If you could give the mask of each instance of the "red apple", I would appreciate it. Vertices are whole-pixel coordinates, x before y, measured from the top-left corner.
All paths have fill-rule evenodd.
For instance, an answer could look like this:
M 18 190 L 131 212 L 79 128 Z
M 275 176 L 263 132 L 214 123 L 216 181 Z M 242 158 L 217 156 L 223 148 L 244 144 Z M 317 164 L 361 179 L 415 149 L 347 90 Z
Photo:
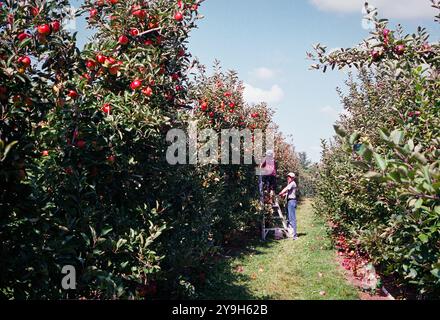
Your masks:
M 173 81 L 177 81 L 179 79 L 179 75 L 177 73 L 173 73 L 171 76 L 171 77 Z
M 98 62 L 101 64 L 105 63 L 106 59 L 107 59 L 104 55 L 100 54 L 99 53 L 96 57 Z
M 398 44 L 395 48 L 395 51 L 397 55 L 403 55 L 405 52 L 405 45 L 401 44 L 399 46 Z
M 428 43 L 424 43 L 422 47 L 423 51 L 428 52 L 432 51 L 432 48 L 430 44 Z
M 90 19 L 92 19 L 98 14 L 98 10 L 94 8 L 89 11 L 89 15 Z
M 118 43 L 122 45 L 127 45 L 129 42 L 129 38 L 125 35 L 121 35 L 118 40 Z
M 61 26 L 59 21 L 53 21 L 50 25 L 53 32 L 57 32 L 59 31 Z
M 135 37 L 139 35 L 139 30 L 136 28 L 131 28 L 129 32 L 131 36 Z
M 117 75 L 119 71 L 119 66 L 113 66 L 109 68 L 109 73 L 112 75 Z
M 158 27 L 159 26 L 158 22 L 152 22 L 152 21 L 148 23 L 148 29 L 153 29 Z
M 88 73 L 84 73 L 81 77 L 84 79 L 85 79 L 89 82 L 90 82 L 92 78 Z
M 111 156 L 108 156 L 107 161 L 110 163 L 114 163 L 116 159 L 117 158 L 113 155 L 109 155 Z
M 132 14 L 139 19 L 142 20 L 146 17 L 146 12 L 145 10 L 135 9 L 136 10 L 132 11 Z
M 78 98 L 79 95 L 78 94 L 75 90 L 69 90 L 68 94 L 67 94 L 70 98 L 74 99 Z
M 107 103 L 103 105 L 101 109 L 105 114 L 110 114 L 111 110 L 111 105 Z
M 18 60 L 18 62 L 25 66 L 26 68 L 30 66 L 31 62 L 31 59 L 27 56 L 23 56 L 25 57 L 20 57 Z
M 96 67 L 96 63 L 94 61 L 90 60 L 89 59 L 86 63 L 86 67 L 91 70 L 92 70 Z
M 49 156 L 49 152 L 47 150 L 43 150 L 45 151 L 42 151 L 42 156 L 45 157 Z
M 180 12 L 176 12 L 174 16 L 174 19 L 177 21 L 182 21 L 183 19 L 183 14 Z
M 23 33 L 20 34 L 16 37 L 21 41 L 22 41 L 26 39 L 32 37 L 28 34 L 23 32 Z
M 371 56 L 374 61 L 376 61 L 381 57 L 381 53 L 380 52 L 376 50 L 372 50 L 371 52 Z
M 207 111 L 208 107 L 208 104 L 205 102 L 201 104 L 201 110 L 203 111 Z
M 31 13 L 35 18 L 38 14 L 39 16 L 39 13 L 40 11 L 38 7 L 32 7 L 31 9 Z
M 38 33 L 42 35 L 49 35 L 51 32 L 51 28 L 48 24 L 44 24 L 37 27 L 37 29 Z
M 136 90 L 140 88 L 142 84 L 143 83 L 139 80 L 134 80 L 130 85 L 130 87 L 132 90 Z
M 147 87 L 143 89 L 142 92 L 145 95 L 151 97 L 153 94 L 153 89 L 151 87 Z
M 12 100 L 15 106 L 16 105 L 17 105 L 21 103 L 21 101 L 22 97 L 19 95 L 14 95 L 12 98 Z
M 110 65 L 112 65 L 116 63 L 116 60 L 114 58 L 110 57 L 106 57 L 105 64 Z
M 77 140 L 76 146 L 81 149 L 84 149 L 86 146 L 86 142 L 83 140 L 79 140 L 78 142 Z

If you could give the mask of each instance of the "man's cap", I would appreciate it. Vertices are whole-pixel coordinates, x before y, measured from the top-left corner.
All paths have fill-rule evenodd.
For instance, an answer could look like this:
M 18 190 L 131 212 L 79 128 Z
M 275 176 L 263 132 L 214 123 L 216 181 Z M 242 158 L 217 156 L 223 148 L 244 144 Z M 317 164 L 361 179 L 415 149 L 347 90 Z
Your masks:
M 292 172 L 288 174 L 288 177 L 295 178 L 296 177 L 295 173 L 292 173 Z

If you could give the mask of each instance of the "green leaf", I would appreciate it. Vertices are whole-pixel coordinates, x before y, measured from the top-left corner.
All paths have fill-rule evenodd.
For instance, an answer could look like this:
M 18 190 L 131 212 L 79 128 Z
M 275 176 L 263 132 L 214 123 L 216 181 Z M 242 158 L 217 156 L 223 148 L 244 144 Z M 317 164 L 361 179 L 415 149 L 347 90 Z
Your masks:
M 6 146 L 6 147 L 3 154 L 2 159 L 1 157 L 0 161 L 4 161 L 6 158 L 8 154 L 12 148 L 12 147 L 18 143 L 18 141 L 14 141 L 12 142 Z
M 366 149 L 363 155 L 364 159 L 369 162 L 371 162 L 373 157 L 373 152 L 370 148 L 366 147 Z
M 416 152 L 413 154 L 413 158 L 417 160 L 418 162 L 422 164 L 426 164 L 428 162 L 425 156 L 422 154 L 418 152 Z
M 414 141 L 412 139 L 410 140 L 409 140 L 407 144 L 411 152 L 413 152 L 415 147 Z
M 104 236 L 111 232 L 113 229 L 112 227 L 108 227 L 108 228 L 103 229 L 101 233 L 101 236 Z
M 424 243 L 425 244 L 429 242 L 429 236 L 425 234 L 422 234 L 417 237 L 423 242 L 421 243 Z
M 382 171 L 385 171 L 387 166 L 387 165 L 386 161 L 382 158 L 382 156 L 377 153 L 374 153 L 374 156 L 376 163 Z
M 392 172 L 387 175 L 394 181 L 399 183 L 401 180 L 399 172 Z
M 32 40 L 31 38 L 26 38 L 26 39 L 20 42 L 19 47 L 22 48 L 23 48 L 29 44 Z
M 116 245 L 116 250 L 117 250 L 123 246 L 123 245 L 127 243 L 127 240 L 125 239 L 119 239 Z
M 363 170 L 368 170 L 369 168 L 368 164 L 364 162 L 360 161 L 354 161 L 353 164 L 354 166 Z
M 349 142 L 352 145 L 354 145 L 357 140 L 359 139 L 360 135 L 358 132 L 353 133 L 350 137 Z
M 423 169 L 424 177 L 429 184 L 432 184 L 432 182 L 429 170 L 429 166 L 424 166 Z
M 379 132 L 381 138 L 386 141 L 389 141 L 389 134 L 387 130 L 385 129 L 380 129 Z
M 416 279 L 418 274 L 416 270 L 411 268 L 410 271 L 409 276 L 408 274 L 407 278 Z
M 399 130 L 396 130 L 392 132 L 390 136 L 391 139 L 394 144 L 398 145 L 402 144 L 404 138 L 404 134 L 403 131 Z
M 424 200 L 421 198 L 419 199 L 415 202 L 414 207 L 416 209 L 420 209 L 423 205 Z
M 382 174 L 375 172 L 371 171 L 367 173 L 363 176 L 366 178 L 370 179 L 374 179 L 381 178 L 382 176 Z
M 341 137 L 343 138 L 347 136 L 347 134 L 340 126 L 334 125 L 334 129 L 337 134 Z
M 92 239 L 95 243 L 96 242 L 97 238 L 96 232 L 94 228 L 91 226 L 89 226 L 89 228 L 91 232 Z

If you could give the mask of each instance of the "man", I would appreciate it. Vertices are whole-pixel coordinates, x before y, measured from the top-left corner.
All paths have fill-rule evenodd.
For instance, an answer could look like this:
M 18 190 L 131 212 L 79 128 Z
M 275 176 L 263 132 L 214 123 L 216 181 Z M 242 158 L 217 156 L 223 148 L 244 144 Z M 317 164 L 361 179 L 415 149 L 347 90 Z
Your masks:
M 281 191 L 280 196 L 281 197 L 287 196 L 287 202 L 288 220 L 289 226 L 291 229 L 293 240 L 298 240 L 297 231 L 296 213 L 297 201 L 296 197 L 297 185 L 295 182 L 295 177 L 296 177 L 294 173 L 289 173 L 287 178 L 288 182 L 288 186 Z

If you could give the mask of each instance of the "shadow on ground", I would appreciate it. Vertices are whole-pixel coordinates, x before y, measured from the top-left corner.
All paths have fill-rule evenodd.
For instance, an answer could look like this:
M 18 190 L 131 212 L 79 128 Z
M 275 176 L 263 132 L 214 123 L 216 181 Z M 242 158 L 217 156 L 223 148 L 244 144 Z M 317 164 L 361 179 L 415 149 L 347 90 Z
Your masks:
M 251 239 L 236 239 L 226 247 L 224 255 L 216 257 L 217 261 L 213 264 L 207 276 L 205 287 L 199 289 L 199 299 L 204 300 L 267 300 L 272 300 L 277 298 L 270 296 L 254 296 L 246 285 L 252 281 L 251 277 L 240 271 L 240 268 L 235 265 L 235 260 L 240 257 L 264 254 L 263 251 L 272 248 L 277 242 L 270 239 L 266 241 Z

